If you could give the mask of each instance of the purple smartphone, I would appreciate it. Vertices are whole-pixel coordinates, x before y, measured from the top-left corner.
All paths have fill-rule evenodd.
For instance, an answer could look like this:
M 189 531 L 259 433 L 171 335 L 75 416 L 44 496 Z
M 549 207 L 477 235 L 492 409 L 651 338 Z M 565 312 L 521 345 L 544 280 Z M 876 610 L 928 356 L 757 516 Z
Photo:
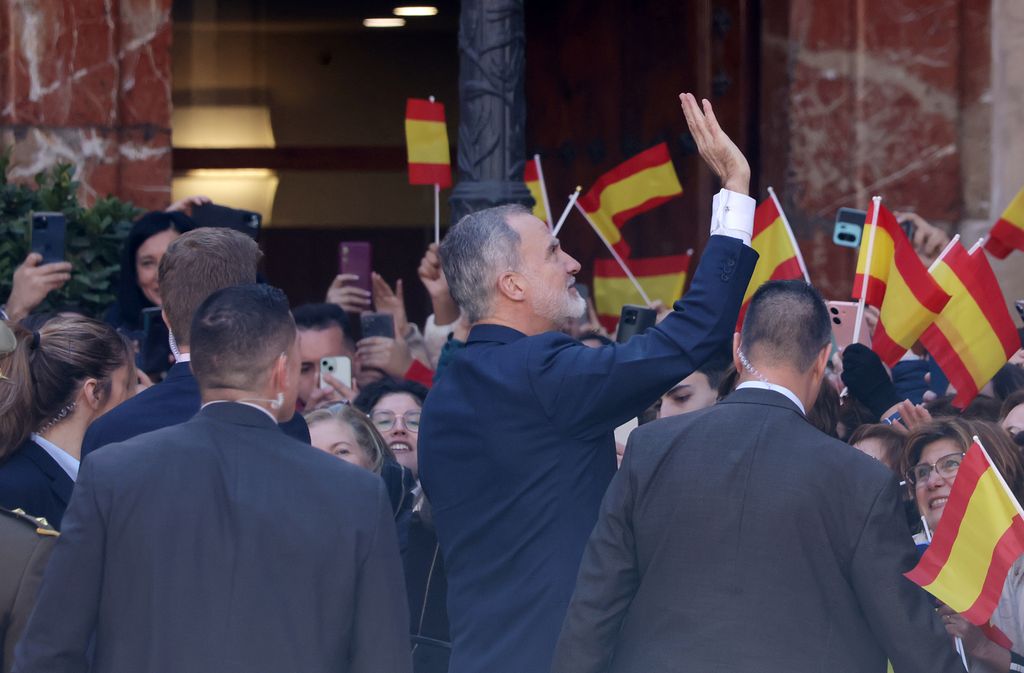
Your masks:
M 355 241 L 357 242 L 343 242 L 339 244 L 339 274 L 351 274 L 359 276 L 354 285 L 372 293 L 372 282 L 371 275 L 372 267 L 371 246 L 369 242 Z

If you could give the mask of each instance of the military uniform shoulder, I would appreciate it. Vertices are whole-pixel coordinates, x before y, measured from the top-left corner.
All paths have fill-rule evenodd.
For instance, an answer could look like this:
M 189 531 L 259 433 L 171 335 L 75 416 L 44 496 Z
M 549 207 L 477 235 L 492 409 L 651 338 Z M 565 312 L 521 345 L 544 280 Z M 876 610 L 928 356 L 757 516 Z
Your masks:
M 0 508 L 0 517 L 9 520 L 15 521 L 27 527 L 35 530 L 36 534 L 43 536 L 59 536 L 59 532 L 50 525 L 44 517 L 34 517 L 19 509 L 9 510 L 4 508 Z

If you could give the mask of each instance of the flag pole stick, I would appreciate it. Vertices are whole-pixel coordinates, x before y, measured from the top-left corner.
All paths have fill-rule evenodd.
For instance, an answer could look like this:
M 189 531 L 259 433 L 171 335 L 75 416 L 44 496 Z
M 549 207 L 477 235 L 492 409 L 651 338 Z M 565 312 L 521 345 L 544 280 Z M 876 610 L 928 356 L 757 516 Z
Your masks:
M 858 343 L 860 334 L 861 325 L 865 308 L 866 296 L 869 280 L 871 276 L 871 266 L 873 254 L 873 249 L 877 224 L 879 207 L 882 200 L 880 196 L 872 196 L 873 206 L 873 217 L 869 234 L 868 248 L 861 289 L 855 321 L 854 333 L 852 339 L 852 343 Z
M 434 241 L 438 246 L 440 243 L 440 219 L 439 212 L 440 190 L 440 185 L 437 183 L 434 184 Z M 435 96 L 431 95 L 427 98 L 431 104 L 435 102 Z
M 939 255 L 928 268 L 928 273 L 932 274 L 944 258 L 960 240 L 960 235 L 956 234 Z
M 539 181 L 543 205 L 548 223 L 553 223 L 552 214 L 548 197 L 545 180 L 539 154 L 535 154 L 533 157 Z
M 796 256 L 798 264 L 803 274 L 806 283 L 811 284 L 809 273 L 792 229 L 778 199 L 773 187 L 768 186 L 767 190 L 774 203 L 781 218 L 788 237 Z
M 436 183 L 434 185 L 434 240 L 435 244 L 440 244 L 440 215 L 439 211 L 440 191 L 440 185 Z
M 968 665 L 961 637 L 954 637 L 955 647 L 956 651 L 961 657 L 965 670 L 969 671 Z M 932 540 L 932 533 L 924 516 L 921 517 L 921 520 L 926 540 L 930 544 Z M 977 441 L 977 437 L 974 437 L 975 441 Z
M 982 236 L 970 249 L 968 252 L 969 255 L 973 255 L 977 250 L 983 246 L 987 239 L 987 236 Z
M 584 209 L 577 202 L 573 204 L 576 208 L 584 217 L 612 255 L 648 307 L 652 303 L 647 295 L 637 280 L 624 261 L 591 219 Z
M 552 233 L 556 237 L 564 224 L 569 213 L 576 202 L 581 192 L 581 186 L 578 185 L 574 193 L 570 195 L 566 206 L 556 224 L 554 225 Z

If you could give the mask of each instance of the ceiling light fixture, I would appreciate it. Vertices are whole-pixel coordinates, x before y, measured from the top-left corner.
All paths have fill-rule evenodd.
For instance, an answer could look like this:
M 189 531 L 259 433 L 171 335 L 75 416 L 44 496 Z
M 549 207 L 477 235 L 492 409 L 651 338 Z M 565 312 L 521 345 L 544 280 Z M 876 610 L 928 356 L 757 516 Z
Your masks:
M 414 17 L 434 16 L 438 14 L 438 8 L 433 6 L 404 6 L 400 7 L 396 7 L 393 11 L 394 16 Z
M 384 17 L 380 18 L 365 18 L 362 23 L 364 27 L 371 28 L 395 28 L 405 26 L 406 22 L 403 18 Z

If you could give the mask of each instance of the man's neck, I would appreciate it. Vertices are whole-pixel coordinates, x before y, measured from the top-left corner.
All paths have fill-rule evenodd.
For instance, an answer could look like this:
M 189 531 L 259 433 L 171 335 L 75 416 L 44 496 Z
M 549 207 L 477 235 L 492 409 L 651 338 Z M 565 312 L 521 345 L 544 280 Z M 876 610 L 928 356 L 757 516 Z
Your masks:
M 271 405 L 275 402 L 276 395 L 266 391 L 249 391 L 227 388 L 212 388 L 201 390 L 201 405 L 204 406 L 211 403 L 222 402 L 236 402 L 258 407 L 273 417 L 275 421 L 280 422 L 277 411 Z
M 799 375 L 787 370 L 779 369 L 760 369 L 755 366 L 763 379 L 742 370 L 736 386 L 746 382 L 766 383 L 770 385 L 785 388 L 795 395 L 801 402 L 806 410 L 810 410 L 815 402 L 814 397 L 808 398 L 806 375 Z
M 555 331 L 558 328 L 545 319 L 542 319 L 536 316 L 523 317 L 519 316 L 495 315 L 483 318 L 472 325 L 474 326 L 484 324 L 498 325 L 514 329 L 528 336 L 531 336 L 551 331 Z

